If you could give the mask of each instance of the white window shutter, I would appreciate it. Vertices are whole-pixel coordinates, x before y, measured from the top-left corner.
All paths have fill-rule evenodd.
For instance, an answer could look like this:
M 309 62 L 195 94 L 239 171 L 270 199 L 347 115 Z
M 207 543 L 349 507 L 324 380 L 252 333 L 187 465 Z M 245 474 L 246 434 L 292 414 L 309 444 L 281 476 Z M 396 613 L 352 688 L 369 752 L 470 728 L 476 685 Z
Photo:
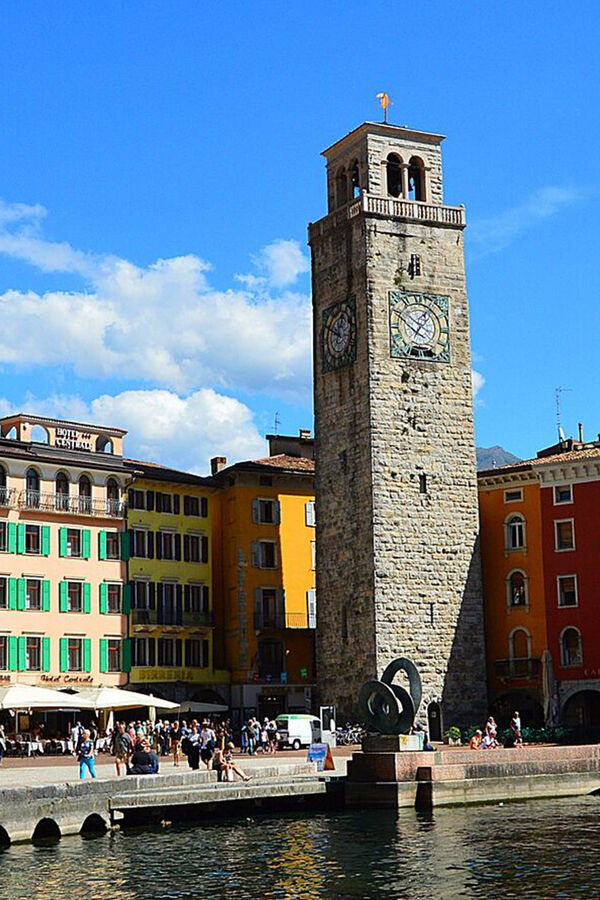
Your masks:
M 260 521 L 260 517 L 259 500 L 254 498 L 252 501 L 252 519 L 253 523 L 257 523 Z
M 308 628 L 315 629 L 317 624 L 316 601 L 316 589 L 311 589 L 307 591 L 307 606 Z
M 305 517 L 306 525 L 313 528 L 316 524 L 315 505 L 314 501 L 310 501 L 305 504 Z
M 312 541 L 311 542 L 311 550 L 312 568 L 313 572 L 316 568 L 316 541 L 314 540 Z
M 251 563 L 253 567 L 261 567 L 260 550 L 260 542 L 256 541 L 252 542 L 251 549 Z

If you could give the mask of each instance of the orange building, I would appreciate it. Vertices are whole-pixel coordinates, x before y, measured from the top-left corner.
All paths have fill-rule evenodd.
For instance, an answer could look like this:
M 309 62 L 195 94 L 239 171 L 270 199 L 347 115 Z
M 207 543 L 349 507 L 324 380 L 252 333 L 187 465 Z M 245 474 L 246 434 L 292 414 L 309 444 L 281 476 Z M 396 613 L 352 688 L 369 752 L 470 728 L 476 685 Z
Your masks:
M 314 631 L 316 623 L 315 564 L 314 463 L 312 456 L 312 441 L 305 431 L 297 438 L 269 436 L 271 454 L 268 458 L 238 463 L 227 468 L 223 457 L 212 460 L 212 469 L 222 488 L 214 504 L 220 506 L 213 519 L 216 610 L 215 665 L 223 663 L 231 672 L 230 706 L 234 724 L 251 715 L 270 717 L 282 712 L 310 712 L 314 687 Z
M 542 542 L 542 527 L 539 482 L 530 463 L 481 472 L 478 477 L 481 530 L 481 547 L 489 698 L 491 710 L 501 724 L 507 724 L 515 708 L 519 708 L 528 724 L 543 724 L 542 656 L 547 646 L 546 614 Z

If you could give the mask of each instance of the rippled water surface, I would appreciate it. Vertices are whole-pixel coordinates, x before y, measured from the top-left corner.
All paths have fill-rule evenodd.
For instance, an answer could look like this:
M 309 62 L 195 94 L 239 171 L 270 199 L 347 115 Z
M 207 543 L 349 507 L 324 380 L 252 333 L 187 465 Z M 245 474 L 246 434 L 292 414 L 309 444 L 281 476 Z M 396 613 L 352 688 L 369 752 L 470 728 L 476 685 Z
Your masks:
M 330 898 L 336 900 L 473 898 L 592 898 L 600 896 L 597 829 L 600 815 L 600 797 L 583 799 L 529 802 L 525 804 L 438 810 L 430 818 L 410 811 L 307 813 L 225 820 L 198 826 L 174 826 L 152 831 L 118 832 L 95 838 L 68 837 L 54 844 L 13 846 L 0 854 L 0 899 L 5 900 L 72 900 L 89 896 L 90 900 L 182 900 L 186 898 L 227 898 L 233 900 L 257 900 Z

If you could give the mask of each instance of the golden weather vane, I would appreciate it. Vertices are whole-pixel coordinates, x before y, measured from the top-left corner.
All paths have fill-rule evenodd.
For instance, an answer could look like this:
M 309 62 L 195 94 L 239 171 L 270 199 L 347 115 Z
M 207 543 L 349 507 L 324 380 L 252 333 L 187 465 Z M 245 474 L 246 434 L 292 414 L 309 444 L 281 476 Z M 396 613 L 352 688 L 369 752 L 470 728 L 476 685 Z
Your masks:
M 384 111 L 384 120 L 387 124 L 388 118 L 388 108 L 390 105 L 394 105 L 389 96 L 386 92 L 380 92 L 375 96 L 379 99 L 381 107 Z

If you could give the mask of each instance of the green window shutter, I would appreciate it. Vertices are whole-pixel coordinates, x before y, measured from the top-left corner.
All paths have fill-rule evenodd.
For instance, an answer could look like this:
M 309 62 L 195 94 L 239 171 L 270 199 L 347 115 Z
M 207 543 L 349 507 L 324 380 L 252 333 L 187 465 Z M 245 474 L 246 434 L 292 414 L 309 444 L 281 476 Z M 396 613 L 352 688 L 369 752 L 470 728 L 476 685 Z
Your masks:
M 9 521 L 8 526 L 8 536 L 7 545 L 9 553 L 17 553 L 17 524 Z
M 91 531 L 88 529 L 84 529 L 82 533 L 82 557 L 85 559 L 90 559 L 91 553 Z
M 41 529 L 41 552 L 43 556 L 50 556 L 50 526 L 44 525 Z
M 122 615 L 129 615 L 131 610 L 131 584 L 127 583 L 122 585 Z
M 11 635 L 8 642 L 9 670 L 12 671 L 17 671 L 18 657 L 18 646 L 17 637 Z
M 130 672 L 131 668 L 131 640 L 127 638 L 122 640 L 122 672 Z
M 83 612 L 87 614 L 91 613 L 91 586 L 88 582 L 84 582 L 83 587 Z
M 9 609 L 14 611 L 17 607 L 17 578 L 9 578 Z
M 25 538 L 25 523 L 19 523 L 17 527 L 17 552 L 20 554 L 24 554 L 26 545 Z
M 121 557 L 122 561 L 129 561 L 130 557 L 130 534 L 127 530 L 120 535 L 121 549 Z
M 50 611 L 51 605 L 51 585 L 49 579 L 44 579 L 42 582 L 42 611 Z
M 83 641 L 83 668 L 85 673 L 91 673 L 91 639 L 85 638 Z
M 50 672 L 50 637 L 42 637 L 42 672 Z
M 27 640 L 25 636 L 19 636 L 18 641 L 18 667 L 19 671 L 26 671 L 26 640 Z
M 100 639 L 100 672 L 105 674 L 108 670 L 108 641 L 105 639 Z
M 98 554 L 100 560 L 107 560 L 107 544 L 106 531 L 100 530 L 98 537 L 99 537 Z
M 26 606 L 26 580 L 23 578 L 19 578 L 17 581 L 17 610 L 25 610 Z
M 68 638 L 60 638 L 60 672 L 68 672 Z
M 67 538 L 67 528 L 59 528 L 59 557 L 67 557 L 68 553 Z
M 68 583 L 65 581 L 61 581 L 59 587 L 59 612 L 68 612 Z M 66 669 L 61 670 L 66 672 Z
M 99 587 L 100 609 L 100 614 L 108 614 L 108 585 L 105 583 L 101 583 Z

